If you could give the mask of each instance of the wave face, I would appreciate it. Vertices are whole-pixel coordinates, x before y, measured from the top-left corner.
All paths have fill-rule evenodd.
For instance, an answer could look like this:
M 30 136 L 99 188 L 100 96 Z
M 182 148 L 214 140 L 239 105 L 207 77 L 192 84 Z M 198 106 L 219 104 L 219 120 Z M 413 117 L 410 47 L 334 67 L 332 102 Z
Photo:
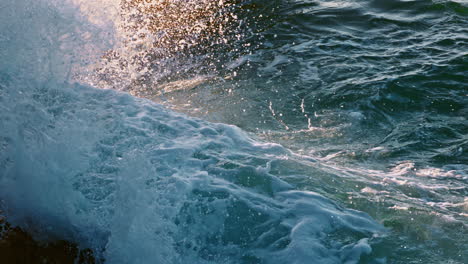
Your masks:
M 66 239 L 88 248 L 105 263 L 467 263 L 467 219 L 467 89 L 466 85 L 467 7 L 463 1 L 361 1 L 308 1 L 284 0 L 224 1 L 204 0 L 172 1 L 88 0 L 8 0 L 0 6 L 0 207 L 8 221 L 25 229 L 40 240 Z
M 253 263 L 265 261 L 269 263 L 284 263 L 293 255 L 299 264 L 311 259 L 330 263 L 357 262 L 362 254 L 369 254 L 371 250 L 367 240 L 382 229 L 364 213 L 344 209 L 316 193 L 298 191 L 269 173 L 271 163 L 281 159 L 287 160 L 290 153 L 278 145 L 258 143 L 250 139 L 239 129 L 225 125 L 208 123 L 168 111 L 155 104 L 111 91 L 52 82 L 42 83 L 11 77 L 2 89 L 2 167 L 1 183 L 2 195 L 13 223 L 24 225 L 31 221 L 37 230 L 61 238 L 75 240 L 102 253 L 107 263 Z
M 294 155 L 279 145 L 255 142 L 239 129 L 228 125 L 210 123 L 170 111 L 152 102 L 116 92 L 68 83 L 70 62 L 83 58 L 79 54 L 71 58 L 71 50 L 82 47 L 80 32 L 89 39 L 103 37 L 96 33 L 96 25 L 87 24 L 69 10 L 57 9 L 52 3 L 15 1 L 3 6 L 1 18 L 7 20 L 2 29 L 2 46 L 8 49 L 0 55 L 3 62 L 0 74 L 1 127 L 0 132 L 0 194 L 8 220 L 41 237 L 67 239 L 93 249 L 96 255 L 108 263 L 306 263 L 312 259 L 321 263 L 356 263 L 360 257 L 371 253 L 370 241 L 384 229 L 364 213 L 344 208 L 316 193 L 299 190 L 270 173 L 272 164 L 283 161 L 294 166 Z M 102 48 L 96 45 L 91 50 L 96 51 Z

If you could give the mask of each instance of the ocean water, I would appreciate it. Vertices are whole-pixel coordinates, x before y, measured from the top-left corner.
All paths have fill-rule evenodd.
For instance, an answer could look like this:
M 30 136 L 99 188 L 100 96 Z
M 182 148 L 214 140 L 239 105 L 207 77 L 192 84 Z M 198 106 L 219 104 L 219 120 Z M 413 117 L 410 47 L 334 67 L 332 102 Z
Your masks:
M 204 0 L 172 1 L 108 0 L 0 0 L 0 209 L 10 223 L 22 227 L 40 240 L 66 239 L 91 250 L 104 263 L 468 263 L 468 1 L 404 1 L 388 0 L 312 1 L 286 0 L 220 1 Z

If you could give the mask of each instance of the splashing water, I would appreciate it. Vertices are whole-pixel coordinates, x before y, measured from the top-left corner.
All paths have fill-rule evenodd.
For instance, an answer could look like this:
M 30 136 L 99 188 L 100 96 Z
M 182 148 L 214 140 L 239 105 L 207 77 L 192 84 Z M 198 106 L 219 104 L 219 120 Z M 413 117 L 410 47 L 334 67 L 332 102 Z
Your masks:
M 40 239 L 66 239 L 92 249 L 106 263 L 440 263 L 466 263 L 467 242 L 466 93 L 467 4 L 451 1 L 161 1 L 22 0 L 0 3 L 0 190 L 1 208 L 9 222 L 22 227 Z

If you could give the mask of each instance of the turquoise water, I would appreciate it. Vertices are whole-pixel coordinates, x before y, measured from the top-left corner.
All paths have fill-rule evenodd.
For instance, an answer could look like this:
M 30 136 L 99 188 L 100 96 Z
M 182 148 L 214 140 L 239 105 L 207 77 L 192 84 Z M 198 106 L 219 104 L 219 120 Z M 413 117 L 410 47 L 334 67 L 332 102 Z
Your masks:
M 443 263 L 452 261 L 463 263 L 467 261 L 466 235 L 467 153 L 468 32 L 467 5 L 462 1 L 273 1 L 259 5 L 260 13 L 267 14 L 259 20 L 246 19 L 259 31 L 248 40 L 258 45 L 249 54 L 237 57 L 229 70 L 239 72 L 234 79 L 199 87 L 190 91 L 175 93 L 161 100 L 186 112 L 213 121 L 234 124 L 266 141 L 278 142 L 300 154 L 315 158 L 333 169 L 325 173 L 318 173 L 306 165 L 294 168 L 278 166 L 277 175 L 285 173 L 299 174 L 287 178 L 302 189 L 317 191 L 348 206 L 368 213 L 391 230 L 390 238 L 378 247 L 391 263 Z M 187 94 L 192 102 L 187 106 Z
M 178 14 L 171 26 L 159 22 L 156 32 L 149 32 L 141 9 L 120 10 L 119 1 L 8 1 L 0 4 L 0 200 L 9 220 L 40 237 L 68 239 L 91 248 L 108 263 L 468 263 L 468 153 L 468 5 L 467 1 L 285 1 L 187 1 L 164 7 L 163 17 Z M 171 31 L 198 23 L 209 26 L 197 33 L 193 30 Z M 208 7 L 212 3 L 214 10 L 193 18 L 196 6 Z M 127 27 L 135 18 L 139 27 Z M 217 30 L 209 29 L 211 16 Z

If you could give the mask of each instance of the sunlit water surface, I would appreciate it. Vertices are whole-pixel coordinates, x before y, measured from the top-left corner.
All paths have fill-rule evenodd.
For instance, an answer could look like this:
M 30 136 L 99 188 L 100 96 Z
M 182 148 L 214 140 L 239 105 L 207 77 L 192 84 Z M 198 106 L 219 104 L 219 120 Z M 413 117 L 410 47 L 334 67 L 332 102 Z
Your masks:
M 10 221 L 42 235 L 74 240 L 92 248 L 109 263 L 388 263 L 468 263 L 468 150 L 468 3 L 464 1 L 392 1 L 374 0 L 336 1 L 132 1 L 126 0 L 8 1 L 0 3 L 0 122 L 0 196 Z

